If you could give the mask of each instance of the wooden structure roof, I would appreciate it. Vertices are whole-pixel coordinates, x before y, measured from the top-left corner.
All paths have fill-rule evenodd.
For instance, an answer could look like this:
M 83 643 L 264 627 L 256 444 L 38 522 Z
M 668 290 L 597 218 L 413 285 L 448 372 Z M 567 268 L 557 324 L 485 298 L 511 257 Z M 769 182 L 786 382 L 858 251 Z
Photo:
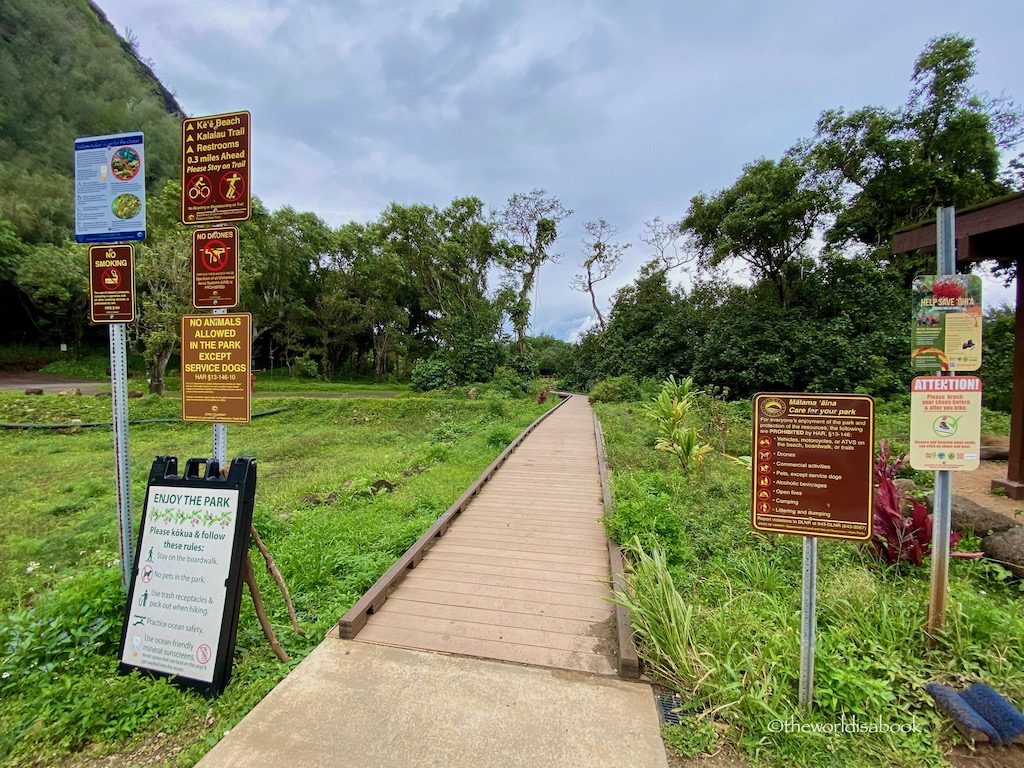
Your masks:
M 992 259 L 1003 260 L 1016 258 L 1024 243 L 1024 191 L 991 200 L 957 211 L 955 228 L 958 262 L 975 262 Z M 898 231 L 893 237 L 892 249 L 895 254 L 918 250 L 934 252 L 936 245 L 936 226 L 933 220 Z

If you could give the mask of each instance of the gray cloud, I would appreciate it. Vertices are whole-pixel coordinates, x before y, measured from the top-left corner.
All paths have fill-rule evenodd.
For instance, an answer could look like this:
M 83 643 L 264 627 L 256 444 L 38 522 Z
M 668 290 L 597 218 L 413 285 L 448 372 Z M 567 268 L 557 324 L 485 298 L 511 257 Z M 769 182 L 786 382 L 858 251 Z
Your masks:
M 99 0 L 114 24 L 132 30 L 161 77 L 192 115 L 250 108 L 254 122 L 254 191 L 272 207 L 288 204 L 315 211 L 331 223 L 373 218 L 390 200 L 444 205 L 456 196 L 475 194 L 497 209 L 511 193 L 542 186 L 576 211 L 558 244 L 563 260 L 543 270 L 535 329 L 565 336 L 576 332 L 591 314 L 587 297 L 567 290 L 579 256 L 583 222 L 604 216 L 634 243 L 618 275 L 603 285 L 606 302 L 614 288 L 629 281 L 649 254 L 635 238 L 644 219 L 679 219 L 694 193 L 722 188 L 737 177 L 743 164 L 762 156 L 776 157 L 801 137 L 809 136 L 819 111 L 834 106 L 897 105 L 905 99 L 914 58 L 931 37 L 953 30 L 977 38 L 979 52 L 979 88 L 1024 98 L 1024 74 L 1017 63 L 1024 8 L 1018 1 L 998 0 L 979 8 L 951 0 L 847 3 L 800 0 L 784 3 L 753 3 L 737 0 L 714 3 L 491 2 L 345 2 L 330 0 Z

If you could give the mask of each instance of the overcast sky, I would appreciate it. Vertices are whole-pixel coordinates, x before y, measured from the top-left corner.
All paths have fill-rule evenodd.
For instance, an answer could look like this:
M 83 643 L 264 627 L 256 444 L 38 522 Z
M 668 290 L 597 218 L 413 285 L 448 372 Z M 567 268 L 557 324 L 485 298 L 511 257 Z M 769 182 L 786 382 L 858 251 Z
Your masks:
M 582 223 L 603 216 L 633 245 L 615 278 L 604 284 L 604 302 L 615 288 L 631 280 L 650 255 L 636 238 L 644 219 L 680 219 L 693 195 L 720 189 L 735 180 L 746 163 L 761 157 L 777 158 L 798 139 L 811 135 L 818 113 L 829 107 L 898 106 L 906 100 L 914 59 L 932 37 L 953 31 L 975 38 L 979 47 L 977 89 L 1024 100 L 1024 70 L 1021 60 L 1024 2 L 856 2 L 727 0 L 723 2 L 456 2 L 349 2 L 326 0 L 98 0 L 113 24 L 137 37 L 141 53 L 191 116 L 248 108 L 253 120 L 253 191 L 273 208 L 285 205 L 313 211 L 332 224 L 373 219 L 390 201 L 444 205 L 457 196 L 476 195 L 496 209 L 513 193 L 543 187 L 576 212 L 560 231 L 561 264 L 542 268 L 534 330 L 568 338 L 592 320 L 588 298 L 567 288 L 581 253 Z M 986 302 L 1012 300 L 1012 293 L 989 281 Z

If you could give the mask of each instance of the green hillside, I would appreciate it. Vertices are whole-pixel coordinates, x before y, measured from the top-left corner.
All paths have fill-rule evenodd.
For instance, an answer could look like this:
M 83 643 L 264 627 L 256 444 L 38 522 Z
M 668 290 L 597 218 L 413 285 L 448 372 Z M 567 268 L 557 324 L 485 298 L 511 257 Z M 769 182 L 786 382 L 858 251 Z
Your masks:
M 72 191 L 73 142 L 76 137 L 140 129 L 146 133 L 148 181 L 152 184 L 174 176 L 180 155 L 178 131 L 180 108 L 95 6 L 83 0 L 0 0 L 0 219 L 9 222 L 20 239 L 27 243 L 60 242 L 70 234 L 73 222 Z

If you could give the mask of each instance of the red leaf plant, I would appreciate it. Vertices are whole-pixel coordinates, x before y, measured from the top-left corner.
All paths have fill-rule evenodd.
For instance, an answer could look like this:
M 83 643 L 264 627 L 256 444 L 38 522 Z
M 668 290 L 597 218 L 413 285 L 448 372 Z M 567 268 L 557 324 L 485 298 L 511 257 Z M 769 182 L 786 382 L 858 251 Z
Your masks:
M 894 481 L 896 472 L 906 464 L 906 456 L 894 456 L 887 441 L 883 440 L 880 444 L 874 471 L 875 484 L 873 518 L 873 537 L 868 546 L 875 556 L 891 564 L 907 561 L 916 566 L 930 555 L 933 528 L 933 515 L 921 501 L 907 497 Z M 961 534 L 951 531 L 949 544 L 951 549 L 958 543 Z M 980 557 L 982 553 L 963 553 L 951 552 L 951 556 L 972 558 Z

